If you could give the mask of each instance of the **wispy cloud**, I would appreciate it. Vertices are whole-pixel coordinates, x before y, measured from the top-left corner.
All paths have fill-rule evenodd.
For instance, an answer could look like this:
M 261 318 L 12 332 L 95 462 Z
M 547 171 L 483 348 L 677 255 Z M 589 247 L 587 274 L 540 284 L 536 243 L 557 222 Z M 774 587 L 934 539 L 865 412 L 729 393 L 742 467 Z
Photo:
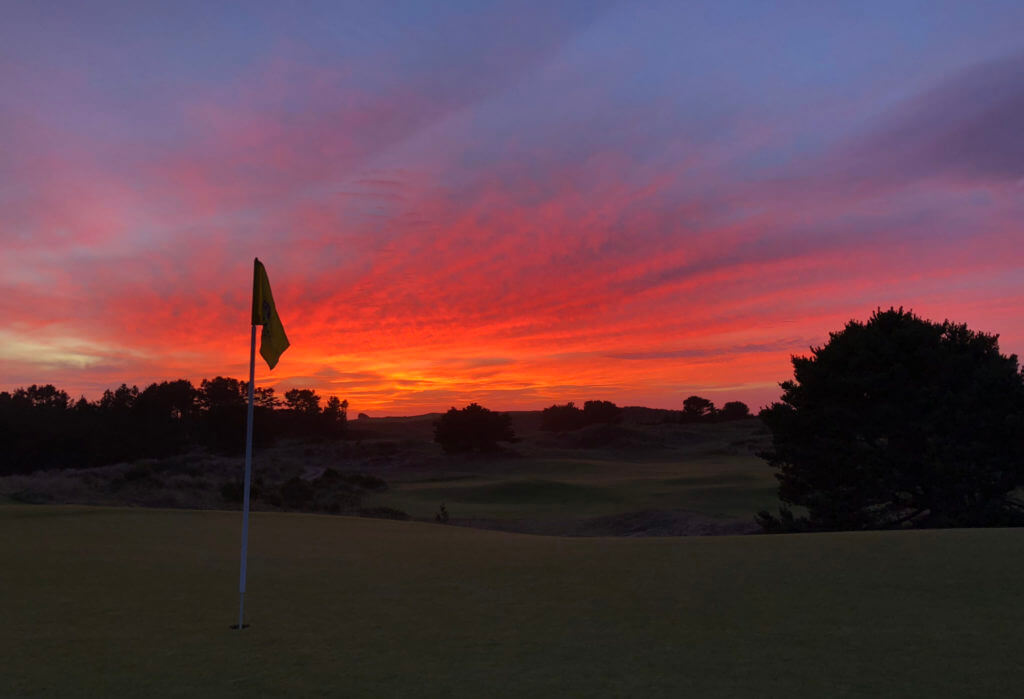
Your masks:
M 134 5 L 109 26 L 75 9 L 51 16 L 26 6 L 0 32 L 7 89 L 0 93 L 0 125 L 9 136 L 0 165 L 0 311 L 5 333 L 0 389 L 46 380 L 93 394 L 114 383 L 246 374 L 247 313 L 252 256 L 264 258 L 292 345 L 273 374 L 258 368 L 258 382 L 284 389 L 300 384 L 349 399 L 355 411 L 428 412 L 471 400 L 511 409 L 594 398 L 671 407 L 696 390 L 763 405 L 790 371 L 789 357 L 850 319 L 894 303 L 1001 333 L 1007 350 L 1020 352 L 1024 342 L 1015 310 L 1023 300 L 1020 172 L 1023 54 L 992 60 L 992 51 L 1010 41 L 998 16 L 950 8 L 970 36 L 949 22 L 914 45 L 870 4 L 859 19 L 835 9 L 758 11 L 737 19 L 727 6 L 496 2 L 466 7 L 324 7 L 322 23 L 258 3 L 245 18 L 187 4 L 172 16 Z M 155 28 L 159 25 L 208 29 L 189 48 Z M 41 50 L 46 32 L 70 36 L 62 50 Z M 943 41 L 959 48 L 955 59 L 939 50 Z M 851 55 L 829 57 L 828 46 L 843 46 Z M 137 52 L 134 66 L 116 46 Z M 877 69 L 888 64 L 899 85 Z

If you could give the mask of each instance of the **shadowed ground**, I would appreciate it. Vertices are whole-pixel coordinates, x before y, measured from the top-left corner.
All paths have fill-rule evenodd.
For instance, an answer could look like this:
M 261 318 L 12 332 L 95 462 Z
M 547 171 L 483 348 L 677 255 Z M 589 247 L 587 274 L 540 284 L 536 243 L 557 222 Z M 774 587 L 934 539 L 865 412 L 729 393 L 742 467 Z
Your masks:
M 519 441 L 495 453 L 448 455 L 433 440 L 434 416 L 361 420 L 354 422 L 348 439 L 337 442 L 305 443 L 286 440 L 277 446 L 256 451 L 253 464 L 255 509 L 314 509 L 307 504 L 283 504 L 266 497 L 290 479 L 304 479 L 312 492 L 324 492 L 314 480 L 330 468 L 342 474 L 368 474 L 386 481 L 387 489 L 362 493 L 360 505 L 366 508 L 402 512 L 418 520 L 432 521 L 444 502 L 453 524 L 510 531 L 578 536 L 734 534 L 758 530 L 753 513 L 777 507 L 775 472 L 755 454 L 767 445 L 767 432 L 757 419 L 711 424 L 643 423 L 596 425 L 564 434 L 539 431 L 540 411 L 512 414 Z M 88 469 L 63 469 L 0 477 L 0 497 L 35 504 L 133 505 L 195 509 L 228 509 L 240 507 L 242 457 L 196 452 L 162 459 L 149 459 Z M 236 483 L 234 500 L 223 497 L 225 485 Z M 355 514 L 354 504 L 341 502 L 339 512 Z
M 248 631 L 228 630 L 235 617 L 239 523 L 238 513 L 9 505 L 0 507 L 0 595 L 4 633 L 0 637 L 0 696 L 212 696 L 553 697 L 998 696 L 1014 693 L 1024 678 L 1019 659 L 1024 608 L 1017 600 L 1024 576 L 1024 532 L 1017 530 L 946 530 L 774 536 L 659 538 L 583 538 L 539 537 L 419 523 L 257 512 L 252 526 Z

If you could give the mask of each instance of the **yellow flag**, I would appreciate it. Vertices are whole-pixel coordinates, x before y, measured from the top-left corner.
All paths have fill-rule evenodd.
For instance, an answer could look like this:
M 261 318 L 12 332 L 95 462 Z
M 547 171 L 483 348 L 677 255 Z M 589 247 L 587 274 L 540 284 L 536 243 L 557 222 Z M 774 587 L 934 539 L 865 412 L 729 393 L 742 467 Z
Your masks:
M 274 368 L 282 354 L 290 345 L 274 303 L 268 278 L 265 268 L 261 262 L 256 257 L 254 264 L 253 300 L 252 313 L 252 325 L 263 325 L 261 337 L 260 353 L 267 363 L 270 369 Z

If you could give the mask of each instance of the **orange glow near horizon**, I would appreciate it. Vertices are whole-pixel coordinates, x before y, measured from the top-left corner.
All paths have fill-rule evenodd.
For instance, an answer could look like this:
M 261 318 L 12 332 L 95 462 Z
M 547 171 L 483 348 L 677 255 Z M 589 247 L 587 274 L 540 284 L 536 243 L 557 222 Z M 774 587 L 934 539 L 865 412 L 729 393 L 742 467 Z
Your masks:
M 349 400 L 351 414 L 412 415 L 477 403 L 503 411 L 594 399 L 677 410 L 690 394 L 762 407 L 779 397 L 778 383 L 791 377 L 790 357 L 828 341 L 828 333 L 891 305 L 999 335 L 1003 353 L 1024 353 L 1024 186 L 1019 124 L 1024 123 L 1024 47 L 1012 19 L 959 7 L 911 47 L 889 12 L 836 22 L 831 10 L 739 18 L 719 3 L 658 8 L 585 2 L 491 4 L 477 12 L 349 7 L 325 10 L 321 27 L 256 1 L 244 19 L 224 9 L 182 7 L 158 21 L 144 3 L 123 7 L 122 22 L 97 22 L 90 12 L 44 13 L 28 2 L 0 30 L 0 40 L 15 59 L 3 63 L 0 120 L 8 137 L 0 164 L 0 391 L 45 382 L 94 400 L 107 388 L 182 378 L 247 377 L 252 258 L 265 262 L 291 346 L 272 373 L 258 359 L 257 382 L 281 391 L 300 386 Z M 767 53 L 760 42 L 767 26 L 788 39 Z M 823 35 L 843 52 L 814 53 Z M 59 50 L 44 50 L 58 34 L 69 39 Z M 199 42 L 183 50 L 178 35 Z

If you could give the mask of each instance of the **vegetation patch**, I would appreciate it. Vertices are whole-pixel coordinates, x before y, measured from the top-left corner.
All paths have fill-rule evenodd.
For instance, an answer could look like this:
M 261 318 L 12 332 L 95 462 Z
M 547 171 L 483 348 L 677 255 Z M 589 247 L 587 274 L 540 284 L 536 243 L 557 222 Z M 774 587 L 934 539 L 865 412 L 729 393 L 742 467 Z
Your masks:
M 497 504 L 540 503 L 548 504 L 601 501 L 606 502 L 622 501 L 622 496 L 610 489 L 594 486 L 542 480 L 525 480 L 504 482 L 470 487 L 457 487 L 440 490 L 423 489 L 416 491 L 419 496 L 438 499 L 444 497 L 451 501 L 470 503 L 493 503 Z

